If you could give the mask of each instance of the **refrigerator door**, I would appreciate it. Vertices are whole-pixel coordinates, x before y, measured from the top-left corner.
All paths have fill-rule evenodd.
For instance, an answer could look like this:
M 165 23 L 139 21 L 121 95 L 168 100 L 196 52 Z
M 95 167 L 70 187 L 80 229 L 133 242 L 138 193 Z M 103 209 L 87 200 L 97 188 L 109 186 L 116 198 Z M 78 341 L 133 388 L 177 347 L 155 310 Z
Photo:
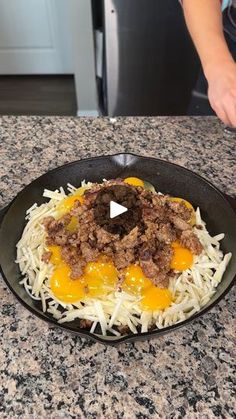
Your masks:
M 106 78 L 105 82 L 106 92 L 107 114 L 111 116 L 120 115 L 153 115 L 182 114 L 186 112 L 192 88 L 195 80 L 199 64 L 184 22 L 183 12 L 177 0 L 104 0 L 105 44 L 105 70 Z

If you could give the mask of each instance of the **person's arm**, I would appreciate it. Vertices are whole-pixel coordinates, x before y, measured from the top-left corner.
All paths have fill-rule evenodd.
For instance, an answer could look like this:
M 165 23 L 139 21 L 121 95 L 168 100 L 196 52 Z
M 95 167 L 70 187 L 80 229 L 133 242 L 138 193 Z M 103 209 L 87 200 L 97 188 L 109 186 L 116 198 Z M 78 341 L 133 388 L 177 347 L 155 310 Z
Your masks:
M 222 21 L 221 4 L 219 0 L 183 0 L 182 4 L 187 25 L 190 33 L 199 55 L 208 84 L 208 96 L 212 107 L 221 120 L 226 124 L 236 127 L 236 65 L 228 49 L 223 32 Z

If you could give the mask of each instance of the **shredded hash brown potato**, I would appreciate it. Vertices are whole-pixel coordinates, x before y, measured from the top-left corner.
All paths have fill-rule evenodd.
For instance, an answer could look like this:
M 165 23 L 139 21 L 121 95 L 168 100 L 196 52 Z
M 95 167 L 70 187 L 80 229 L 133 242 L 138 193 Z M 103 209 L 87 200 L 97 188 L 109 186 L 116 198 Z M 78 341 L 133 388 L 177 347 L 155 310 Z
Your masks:
M 23 278 L 20 282 L 32 299 L 41 301 L 43 312 L 49 313 L 60 323 L 70 322 L 76 319 L 83 319 L 91 322 L 90 332 L 94 333 L 99 324 L 103 335 L 112 334 L 116 336 L 122 335 L 118 328 L 127 327 L 134 334 L 140 330 L 145 333 L 152 327 L 160 329 L 183 321 L 191 316 L 207 304 L 214 294 L 218 285 L 222 279 L 223 275 L 231 257 L 231 253 L 224 255 L 220 248 L 220 242 L 224 237 L 224 233 L 211 237 L 201 216 L 199 208 L 195 212 L 197 228 L 195 226 L 194 231 L 203 246 L 203 252 L 198 256 L 194 256 L 194 262 L 192 268 L 179 273 L 176 277 L 170 279 L 169 289 L 173 297 L 173 301 L 169 307 L 163 310 L 151 311 L 143 311 L 140 306 L 140 296 L 131 295 L 123 291 L 113 291 L 104 297 L 88 298 L 73 304 L 65 303 L 57 299 L 53 294 L 50 288 L 50 279 L 53 270 L 53 266 L 42 261 L 42 256 L 46 248 L 45 244 L 46 234 L 42 221 L 46 216 L 55 216 L 58 204 L 67 196 L 62 187 L 55 191 L 45 190 L 43 196 L 50 200 L 39 206 L 35 203 L 32 207 L 27 210 L 26 217 L 27 223 L 20 240 L 17 245 L 17 257 L 16 262 L 19 266 Z M 78 190 L 73 186 L 68 184 L 69 195 L 73 195 Z M 82 187 L 90 188 L 93 184 L 82 182 Z

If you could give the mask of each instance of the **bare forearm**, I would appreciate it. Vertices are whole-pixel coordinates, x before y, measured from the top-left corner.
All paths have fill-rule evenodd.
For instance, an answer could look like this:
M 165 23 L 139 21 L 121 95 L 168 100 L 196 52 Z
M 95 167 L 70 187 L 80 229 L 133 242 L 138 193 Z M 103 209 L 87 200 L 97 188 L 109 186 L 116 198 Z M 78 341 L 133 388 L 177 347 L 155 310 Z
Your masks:
M 183 5 L 186 22 L 194 43 L 199 54 L 206 77 L 208 78 L 211 72 L 211 69 L 217 66 L 221 66 L 228 62 L 234 62 L 229 51 L 223 35 L 222 18 L 220 2 L 219 0 L 183 0 Z
M 185 17 L 188 28 L 198 52 L 201 60 L 203 69 L 208 82 L 208 97 L 212 107 L 220 119 L 226 124 L 236 127 L 236 64 L 228 49 L 224 36 L 222 24 L 221 4 L 219 0 L 183 0 L 183 5 Z

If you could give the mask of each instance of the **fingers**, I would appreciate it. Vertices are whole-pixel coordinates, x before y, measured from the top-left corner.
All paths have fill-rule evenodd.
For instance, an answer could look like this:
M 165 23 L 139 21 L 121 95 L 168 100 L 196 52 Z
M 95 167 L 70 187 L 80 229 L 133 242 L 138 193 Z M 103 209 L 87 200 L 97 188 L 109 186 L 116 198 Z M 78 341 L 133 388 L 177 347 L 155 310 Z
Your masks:
M 231 122 L 230 119 L 229 119 L 227 114 L 223 107 L 216 107 L 214 108 L 213 106 L 213 108 L 217 115 L 225 125 L 230 126 L 231 126 Z
M 234 101 L 230 103 L 231 104 L 227 106 L 227 109 L 225 105 L 224 108 L 225 112 L 227 115 L 227 119 L 229 120 L 230 126 L 235 128 L 236 126 L 236 101 Z
M 235 97 L 231 97 L 226 100 L 223 100 L 220 104 L 216 105 L 217 104 L 212 104 L 212 108 L 213 108 L 217 115 L 222 121 L 225 125 L 227 125 L 231 127 L 236 127 L 236 99 Z

